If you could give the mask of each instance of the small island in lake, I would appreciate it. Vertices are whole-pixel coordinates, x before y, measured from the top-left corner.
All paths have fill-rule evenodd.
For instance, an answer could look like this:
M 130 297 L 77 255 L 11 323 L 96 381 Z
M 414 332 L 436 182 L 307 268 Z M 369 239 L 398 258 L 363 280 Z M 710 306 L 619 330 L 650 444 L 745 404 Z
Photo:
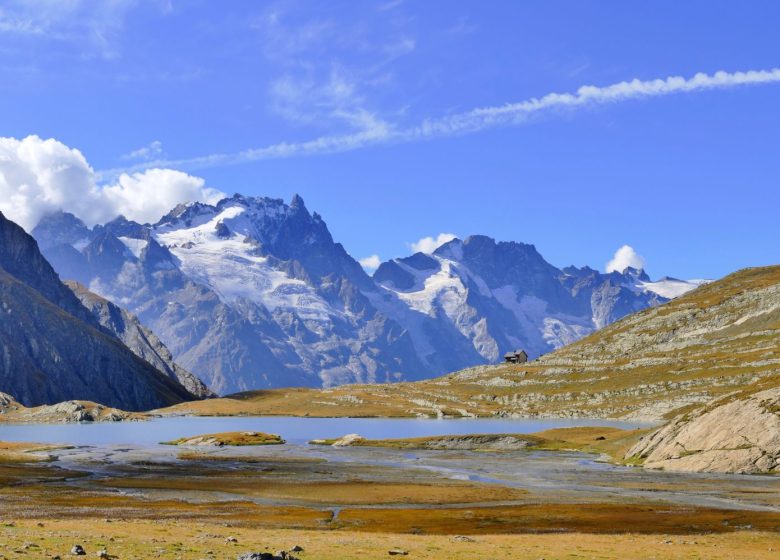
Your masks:
M 192 446 L 214 446 L 218 447 L 229 446 L 251 446 L 274 445 L 284 444 L 285 440 L 278 435 L 252 431 L 237 431 L 233 432 L 226 432 L 185 437 L 170 441 L 161 443 L 165 445 Z

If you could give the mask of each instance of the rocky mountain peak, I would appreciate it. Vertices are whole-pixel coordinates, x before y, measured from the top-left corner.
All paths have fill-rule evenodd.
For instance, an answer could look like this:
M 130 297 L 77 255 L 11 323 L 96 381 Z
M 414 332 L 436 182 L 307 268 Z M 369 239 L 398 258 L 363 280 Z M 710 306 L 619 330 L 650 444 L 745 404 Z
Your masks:
M 88 240 L 91 232 L 84 222 L 71 213 L 60 211 L 56 211 L 43 217 L 31 233 L 43 250 L 52 247 L 65 244 L 73 245 Z
M 221 391 L 290 384 L 293 377 L 300 384 L 332 384 L 365 380 L 411 379 L 501 358 L 503 351 L 525 348 L 532 357 L 573 341 L 630 312 L 664 301 L 648 291 L 654 289 L 639 270 L 605 275 L 587 267 L 561 270 L 546 262 L 533 244 L 499 241 L 481 234 L 446 242 L 430 254 L 420 253 L 382 263 L 371 278 L 331 235 L 324 219 L 308 210 L 299 194 L 289 200 L 235 194 L 214 204 L 194 203 L 178 206 L 152 227 L 121 219 L 93 229 L 87 248 L 66 247 L 46 255 L 71 277 L 127 307 L 155 331 L 181 362 Z
M 303 198 L 297 193 L 293 195 L 290 204 L 290 208 L 308 213 Z
M 620 273 L 625 277 L 638 281 L 649 282 L 650 278 L 646 272 L 643 268 L 627 267 Z
M 212 213 L 213 207 L 207 204 L 199 202 L 191 202 L 177 205 L 172 211 L 165 215 L 153 225 L 154 228 L 169 227 L 190 227 L 195 220 L 200 217 Z
M 142 224 L 128 219 L 121 215 L 101 226 L 97 225 L 93 230 L 94 233 L 104 230 L 117 237 L 128 237 L 140 239 L 148 239 L 149 224 Z

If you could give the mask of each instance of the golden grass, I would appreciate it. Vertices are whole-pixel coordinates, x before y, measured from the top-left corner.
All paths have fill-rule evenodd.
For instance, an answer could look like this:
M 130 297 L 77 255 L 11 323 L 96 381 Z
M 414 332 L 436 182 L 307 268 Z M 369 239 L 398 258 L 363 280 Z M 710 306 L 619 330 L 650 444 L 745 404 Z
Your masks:
M 399 534 L 454 535 L 463 534 L 482 535 L 557 533 L 604 534 L 675 534 L 700 535 L 749 531 L 780 533 L 780 512 L 728 510 L 657 503 L 540 503 L 537 498 L 514 505 L 505 505 L 505 501 L 524 495 L 500 494 L 507 489 L 498 487 L 495 493 L 472 494 L 473 504 L 458 502 L 458 507 L 453 507 L 461 490 L 454 487 L 442 491 L 434 488 L 423 489 L 430 499 L 445 499 L 433 507 L 422 507 L 426 503 L 418 498 L 421 488 L 410 485 L 399 493 L 399 488 L 391 488 L 392 497 L 388 499 L 388 485 L 378 484 L 375 491 L 359 483 L 350 488 L 356 492 L 374 492 L 370 499 L 366 499 L 367 508 L 355 508 L 359 503 L 347 504 L 334 519 L 332 507 L 351 501 L 339 497 L 346 486 L 318 489 L 313 484 L 294 492 L 292 496 L 310 496 L 313 491 L 322 505 L 299 506 L 258 504 L 248 500 L 187 502 L 177 499 L 161 499 L 43 484 L 6 488 L 0 492 L 4 520 L 16 518 L 51 520 L 84 519 L 140 520 L 171 521 L 182 527 L 190 527 L 205 523 L 218 523 L 228 527 L 257 529 L 288 528 Z M 405 490 L 415 501 L 408 507 L 388 507 L 404 496 Z M 290 498 L 286 490 L 279 497 Z M 494 506 L 485 505 L 492 500 L 496 501 Z
M 279 435 L 260 432 L 248 431 L 235 431 L 233 432 L 225 432 L 186 437 L 166 442 L 160 442 L 166 445 L 203 445 L 226 446 L 252 446 L 275 445 L 285 444 L 285 441 Z
M 780 532 L 780 513 L 724 510 L 668 505 L 638 504 L 530 504 L 507 507 L 471 508 L 438 508 L 434 510 L 394 509 L 374 509 L 366 510 L 344 509 L 337 518 L 342 527 L 359 531 L 428 534 L 454 534 L 466 530 L 473 534 L 548 533 L 573 532 L 593 534 L 606 533 L 682 534 L 731 532 L 746 528 L 762 531 Z
M 360 439 L 353 442 L 350 447 L 371 447 L 412 450 L 443 449 L 446 443 L 454 441 L 464 444 L 474 443 L 468 450 L 487 452 L 501 452 L 505 450 L 490 446 L 491 439 L 511 438 L 528 443 L 527 450 L 572 451 L 608 455 L 614 462 L 623 463 L 625 454 L 640 438 L 652 430 L 626 430 L 609 427 L 573 427 L 553 429 L 531 434 L 480 434 L 435 436 L 411 438 L 379 439 Z M 337 439 L 311 440 L 313 445 L 332 445 Z M 452 446 L 452 450 L 462 450 L 467 447 L 462 446 Z M 481 442 L 486 436 L 488 441 Z
M 490 441 L 478 441 L 482 439 L 491 440 L 505 438 L 513 438 L 519 442 L 524 441 L 531 447 L 539 444 L 541 440 L 533 435 L 519 434 L 494 433 L 489 434 L 477 434 L 428 436 L 408 438 L 370 439 L 357 439 L 347 446 L 352 447 L 368 447 L 415 450 L 439 450 L 446 449 L 447 442 L 455 442 L 461 446 L 451 448 L 454 450 L 497 451 L 503 451 L 490 446 Z M 326 446 L 335 444 L 340 439 L 315 439 L 308 443 L 314 445 Z
M 735 559 L 773 559 L 780 548 L 780 514 L 772 512 L 733 511 L 655 503 L 544 503 L 544 497 L 497 486 L 446 481 L 442 484 L 395 483 L 354 480 L 354 467 L 348 467 L 347 480 L 334 482 L 325 465 L 289 463 L 275 458 L 266 461 L 281 468 L 277 482 L 264 469 L 218 470 L 196 465 L 151 465 L 135 469 L 136 475 L 73 486 L 55 480 L 69 474 L 47 465 L 6 465 L 17 472 L 19 485 L 0 485 L 0 556 L 48 559 L 56 555 L 64 558 L 75 543 L 84 546 L 89 557 L 104 549 L 117 558 L 180 558 L 186 560 L 209 558 L 233 558 L 246 551 L 274 551 L 302 545 L 301 559 L 336 560 L 386 557 L 389 549 L 408 549 L 410 557 L 434 560 L 492 558 L 618 558 L 633 557 Z M 589 444 L 594 433 L 585 428 L 569 431 L 553 430 L 546 433 L 550 440 Z M 234 493 L 235 499 L 188 501 L 182 499 L 190 489 Z M 330 480 L 314 482 L 289 477 L 298 467 L 324 473 Z M 603 432 L 606 445 L 618 444 L 621 435 Z M 283 505 L 269 505 L 266 500 L 283 500 Z M 126 495 L 116 490 L 141 490 Z M 469 539 L 455 539 L 454 535 L 469 535 Z M 514 498 L 520 505 L 505 505 Z M 345 505 L 336 515 L 333 507 Z M 352 507 L 364 503 L 371 508 Z
M 577 451 L 581 452 L 602 454 L 610 456 L 614 462 L 623 462 L 626 453 L 640 438 L 653 430 L 647 429 L 625 430 L 616 428 L 604 427 L 574 427 L 553 429 L 532 434 L 542 440 L 535 447 L 536 449 Z
M 0 463 L 26 463 L 46 461 L 50 460 L 50 456 L 41 453 L 52 450 L 68 448 L 67 446 L 59 445 L 52 445 L 24 442 L 6 442 L 0 441 Z
M 309 463 L 323 463 L 327 461 L 321 458 L 305 457 L 277 457 L 270 459 L 266 457 L 254 455 L 237 455 L 229 454 L 209 453 L 198 451 L 182 451 L 177 456 L 180 460 L 193 461 L 205 461 L 221 463 L 227 462 L 250 463 L 266 463 L 278 465 Z
M 106 522 L 101 520 L 75 518 L 58 520 L 45 519 L 41 528 L 36 519 L 16 520 L 11 528 L 0 523 L 0 538 L 6 555 L 11 557 L 36 558 L 66 557 L 73 544 L 83 544 L 88 557 L 95 557 L 96 551 L 106 549 L 110 555 L 121 559 L 178 558 L 182 560 L 196 560 L 204 558 L 234 558 L 244 552 L 285 550 L 297 545 L 305 549 L 297 555 L 303 560 L 359 560 L 388 557 L 388 550 L 399 548 L 409 552 L 408 558 L 427 560 L 480 560 L 484 558 L 509 558 L 521 560 L 589 558 L 610 559 L 637 558 L 660 558 L 676 560 L 703 558 L 714 560 L 765 560 L 775 558 L 780 546 L 780 537 L 775 533 L 751 531 L 732 533 L 652 535 L 634 533 L 611 535 L 574 533 L 560 534 L 474 535 L 468 540 L 442 535 L 424 535 L 290 529 L 274 529 L 230 527 L 218 522 L 183 523 L 175 520 L 134 520 Z M 236 539 L 237 543 L 225 543 L 228 537 Z
M 780 360 L 780 311 L 760 308 L 760 298 L 741 299 L 738 308 L 728 307 L 741 295 L 774 288 L 780 283 L 780 266 L 742 270 L 719 281 L 701 287 L 665 305 L 631 315 L 534 363 L 498 365 L 480 373 L 456 373 L 421 382 L 380 385 L 355 385 L 323 390 L 305 389 L 285 389 L 248 392 L 219 399 L 178 405 L 162 412 L 207 415 L 279 415 L 325 417 L 411 417 L 421 415 L 472 415 L 488 417 L 510 413 L 528 416 L 578 416 L 621 417 L 658 402 L 676 402 L 661 414 L 667 419 L 704 401 L 756 386 L 776 386 L 780 381 L 776 360 Z M 723 313 L 732 313 L 733 323 L 680 339 L 675 335 L 693 332 L 699 319 L 717 323 Z M 634 342 L 630 352 L 622 350 L 621 341 L 629 332 Z M 496 377 L 508 383 L 489 384 Z
M 207 489 L 212 492 L 222 492 L 289 503 L 336 505 L 446 504 L 469 503 L 525 499 L 529 493 L 523 490 L 490 485 L 450 482 L 423 483 L 383 482 L 361 480 L 312 482 L 249 476 L 230 478 L 225 477 L 189 476 L 179 478 L 167 477 L 134 477 L 101 479 L 98 483 L 102 486 L 116 489 L 196 491 Z

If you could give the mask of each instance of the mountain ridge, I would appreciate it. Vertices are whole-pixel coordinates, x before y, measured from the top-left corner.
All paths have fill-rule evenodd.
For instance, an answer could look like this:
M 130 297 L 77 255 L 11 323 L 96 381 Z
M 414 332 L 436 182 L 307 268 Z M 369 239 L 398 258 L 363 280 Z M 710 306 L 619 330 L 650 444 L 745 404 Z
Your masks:
M 0 212 L 0 358 L 0 391 L 10 394 L 23 405 L 32 406 L 76 399 L 95 401 L 117 408 L 138 410 L 167 405 L 192 399 L 192 395 L 176 381 L 169 379 L 151 365 L 134 354 L 96 320 L 69 289 L 61 282 L 54 270 L 39 252 L 36 241 Z
M 636 271 L 606 275 L 585 267 L 572 276 L 546 262 L 532 245 L 495 241 L 483 235 L 445 243 L 430 255 L 419 254 L 384 262 L 371 277 L 332 237 L 321 215 L 310 212 L 298 194 L 289 201 L 236 194 L 214 204 L 194 203 L 178 205 L 154 224 L 137 224 L 121 217 L 90 229 L 74 216 L 60 213 L 44 218 L 33 231 L 56 268 L 105 298 L 127 308 L 156 333 L 182 365 L 206 381 L 213 390 L 222 393 L 276 386 L 334 386 L 342 383 L 412 380 L 500 359 L 503 352 L 523 346 L 535 357 L 579 338 L 626 314 L 667 300 L 639 286 L 634 276 L 650 280 Z M 219 328 L 200 322 L 206 313 L 216 318 Z
M 201 380 L 175 362 L 170 352 L 154 333 L 142 325 L 135 316 L 105 299 L 89 291 L 82 285 L 74 281 L 66 281 L 65 283 L 102 326 L 110 331 L 129 349 L 138 356 L 172 379 L 176 380 L 188 390 L 194 397 L 203 398 L 216 396 L 205 385 Z
M 775 390 L 780 382 L 780 265 L 742 270 L 698 288 L 673 301 L 632 314 L 568 346 L 524 364 L 480 365 L 428 380 L 392 385 L 352 385 L 319 390 L 303 389 L 250 392 L 205 403 L 186 404 L 172 408 L 173 413 L 288 415 L 355 417 L 509 417 L 608 418 L 639 422 L 660 422 L 677 417 L 686 420 L 686 414 L 720 398 L 730 401 L 727 395 L 737 394 L 746 400 L 758 391 Z

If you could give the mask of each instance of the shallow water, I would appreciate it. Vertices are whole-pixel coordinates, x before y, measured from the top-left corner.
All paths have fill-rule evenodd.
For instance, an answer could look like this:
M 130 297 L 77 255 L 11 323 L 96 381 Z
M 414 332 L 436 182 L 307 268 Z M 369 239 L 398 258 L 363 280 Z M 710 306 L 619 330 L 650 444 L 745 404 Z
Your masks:
M 55 465 L 71 470 L 88 472 L 91 476 L 73 479 L 68 484 L 88 488 L 95 478 L 128 476 L 140 468 L 145 476 L 150 465 L 198 464 L 178 458 L 181 449 L 158 444 L 176 438 L 223 431 L 261 431 L 279 434 L 287 440 L 287 445 L 234 448 L 198 448 L 199 453 L 222 456 L 224 463 L 208 462 L 208 468 L 250 472 L 265 465 L 231 461 L 231 456 L 251 456 L 269 460 L 294 458 L 316 460 L 310 472 L 302 470 L 304 479 L 322 480 L 321 463 L 335 481 L 350 473 L 382 480 L 412 481 L 433 475 L 442 479 L 465 480 L 528 490 L 533 498 L 551 502 L 653 501 L 720 508 L 780 511 L 780 486 L 776 477 L 668 473 L 616 466 L 597 462 L 594 455 L 570 452 L 519 451 L 492 454 L 463 451 L 434 451 L 373 448 L 336 448 L 305 445 L 310 439 L 339 437 L 349 433 L 358 433 L 369 438 L 401 438 L 453 434 L 498 433 L 531 433 L 553 428 L 593 425 L 624 428 L 645 427 L 635 423 L 585 419 L 577 420 L 565 419 L 380 419 L 265 417 L 167 417 L 144 422 L 40 425 L 0 425 L 0 440 L 71 444 L 78 447 L 53 451 Z M 142 494 L 195 501 L 214 499 L 248 499 L 263 503 L 283 505 L 288 502 L 269 498 L 147 489 Z M 351 507 L 375 507 L 364 504 Z
M 125 445 L 152 446 L 164 441 L 203 434 L 230 431 L 256 431 L 278 434 L 291 443 L 300 443 L 319 438 L 337 438 L 349 433 L 357 433 L 369 439 L 399 438 L 484 433 L 532 433 L 554 428 L 585 426 L 601 426 L 631 429 L 646 426 L 642 424 L 596 419 L 397 419 L 375 418 L 311 418 L 289 417 L 165 417 L 143 422 L 92 423 L 74 424 L 0 424 L 0 440 L 71 444 L 81 446 Z

